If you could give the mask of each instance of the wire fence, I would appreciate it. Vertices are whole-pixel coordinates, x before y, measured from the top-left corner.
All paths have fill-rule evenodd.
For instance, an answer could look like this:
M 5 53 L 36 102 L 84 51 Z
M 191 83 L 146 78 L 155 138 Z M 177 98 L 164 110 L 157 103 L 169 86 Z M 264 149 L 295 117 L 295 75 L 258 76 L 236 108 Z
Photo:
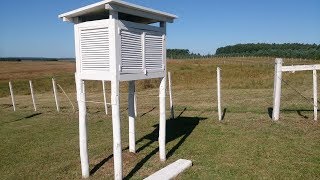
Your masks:
M 206 114 L 218 119 L 217 90 L 217 80 L 215 71 L 217 66 L 221 68 L 222 87 L 221 90 L 223 115 L 230 113 L 252 113 L 261 114 L 267 117 L 271 117 L 270 110 L 272 110 L 273 100 L 274 60 L 256 61 L 250 59 L 244 60 L 238 59 L 230 61 L 220 58 L 215 61 L 210 71 L 205 65 L 200 64 L 200 71 L 202 67 L 203 76 L 209 77 L 204 80 L 200 77 L 193 77 L 197 83 L 179 83 L 183 75 L 182 71 L 188 71 L 180 67 L 179 71 L 171 71 L 173 103 L 176 117 L 180 115 L 186 110 L 191 114 L 195 115 Z M 37 108 L 37 112 L 66 113 L 73 114 L 77 112 L 77 101 L 75 88 L 74 77 L 70 77 L 62 76 L 55 76 L 60 112 L 57 111 L 51 78 L 44 78 L 40 80 L 32 80 L 35 102 Z M 292 113 L 297 115 L 297 117 L 306 118 L 312 117 L 313 109 L 312 72 L 306 71 L 307 72 L 284 73 L 282 80 L 281 107 L 281 113 L 287 114 Z M 106 98 L 108 114 L 106 114 L 102 83 L 99 81 L 94 82 L 86 82 L 86 98 L 89 118 L 91 117 L 100 118 L 111 117 L 110 98 L 110 82 L 106 82 Z M 138 117 L 149 115 L 158 115 L 159 99 L 158 80 L 149 80 L 139 84 L 136 92 Z M 17 112 L 22 111 L 34 111 L 28 80 L 20 80 L 17 82 L 12 80 L 13 91 Z M 2 88 L 2 94 L 7 94 L 0 98 L 0 106 L 3 111 L 13 111 L 13 107 L 8 85 L 6 90 Z M 123 113 L 127 111 L 128 101 L 128 88 L 127 83 L 121 83 L 120 89 L 120 111 Z M 289 65 L 302 64 L 316 64 L 312 61 L 292 59 L 285 59 L 285 63 Z M 167 111 L 170 110 L 169 101 L 169 89 L 167 86 Z M 228 120 L 228 115 L 223 119 Z

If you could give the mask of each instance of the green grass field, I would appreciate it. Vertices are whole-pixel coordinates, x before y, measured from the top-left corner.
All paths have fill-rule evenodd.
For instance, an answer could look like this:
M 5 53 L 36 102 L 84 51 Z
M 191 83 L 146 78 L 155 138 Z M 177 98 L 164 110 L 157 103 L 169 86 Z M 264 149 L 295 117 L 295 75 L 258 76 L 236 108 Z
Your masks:
M 283 90 L 281 108 L 281 118 L 279 122 L 272 122 L 268 113 L 268 108 L 272 107 L 274 60 L 265 58 L 229 58 L 227 59 L 190 60 L 168 60 L 168 71 L 172 72 L 173 84 L 173 91 L 176 119 L 167 121 L 167 161 L 163 163 L 159 161 L 158 146 L 158 80 L 138 81 L 137 88 L 138 115 L 136 122 L 137 154 L 128 153 L 127 83 L 121 83 L 121 113 L 123 160 L 124 178 L 129 179 L 141 179 L 180 158 L 193 160 L 193 166 L 176 179 L 320 179 L 320 134 L 319 123 L 313 121 L 312 90 L 312 72 L 286 73 L 283 78 L 288 84 L 283 84 Z M 51 87 L 51 77 L 55 77 L 57 81 L 65 91 L 75 106 L 76 104 L 74 81 L 74 64 L 69 62 L 0 62 L 0 135 L 1 139 L 0 152 L 2 179 L 80 179 L 81 175 L 78 142 L 78 127 L 77 116 L 64 94 L 60 92 L 61 112 L 56 113 Z M 111 107 L 105 116 L 103 104 L 90 104 L 88 106 L 89 154 L 91 175 L 90 179 L 113 179 L 112 139 Z M 217 117 L 216 94 L 216 66 L 222 67 L 222 100 L 225 111 L 224 121 L 219 122 Z M 101 82 L 86 82 L 88 101 L 102 101 Z M 39 110 L 34 113 L 28 86 L 28 80 L 33 80 Z M 17 111 L 13 112 L 11 107 L 8 86 L 9 79 L 13 82 L 17 104 Z M 312 61 L 284 60 L 285 64 L 313 64 L 318 62 Z M 306 99 L 299 95 L 296 91 L 302 94 Z

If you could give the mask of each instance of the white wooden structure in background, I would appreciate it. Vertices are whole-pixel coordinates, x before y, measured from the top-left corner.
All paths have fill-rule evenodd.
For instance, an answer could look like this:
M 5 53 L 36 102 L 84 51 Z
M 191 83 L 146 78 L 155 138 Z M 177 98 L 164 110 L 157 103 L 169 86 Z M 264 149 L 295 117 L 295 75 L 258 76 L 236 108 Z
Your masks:
M 305 71 L 313 71 L 313 96 L 314 116 L 314 120 L 317 120 L 317 112 L 318 108 L 317 97 L 317 75 L 316 71 L 320 69 L 320 64 L 310 65 L 299 65 L 287 66 L 283 66 L 283 60 L 279 58 L 278 57 L 275 61 L 275 68 L 274 83 L 273 104 L 273 110 L 272 119 L 276 121 L 279 120 L 280 109 L 281 89 L 282 76 L 282 72 L 286 72 Z
M 136 112 L 135 107 L 135 85 L 134 81 L 143 79 L 160 78 L 159 99 L 160 102 L 159 143 L 160 158 L 163 162 L 166 158 L 165 148 L 166 126 L 165 95 L 166 89 L 166 22 L 172 23 L 176 16 L 171 14 L 136 5 L 118 0 L 106 0 L 90 5 L 59 15 L 64 21 L 68 21 L 74 23 L 75 42 L 76 54 L 76 73 L 77 95 L 79 110 L 79 131 L 80 151 L 82 175 L 85 178 L 89 177 L 89 164 L 87 148 L 86 104 L 84 80 L 94 80 L 111 81 L 111 99 L 112 113 L 113 135 L 114 169 L 115 179 L 122 179 L 122 157 L 119 100 L 119 81 L 129 81 L 128 109 L 129 113 L 129 150 L 135 153 L 135 129 L 134 125 Z M 159 23 L 160 27 L 149 25 L 153 23 Z

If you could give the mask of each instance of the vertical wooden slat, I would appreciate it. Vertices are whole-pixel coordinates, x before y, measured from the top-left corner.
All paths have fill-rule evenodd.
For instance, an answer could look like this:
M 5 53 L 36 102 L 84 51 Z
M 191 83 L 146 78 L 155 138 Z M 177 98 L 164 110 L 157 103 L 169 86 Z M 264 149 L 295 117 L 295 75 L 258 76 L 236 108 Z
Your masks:
M 54 95 L 55 101 L 57 112 L 61 111 L 60 110 L 59 101 L 58 97 L 57 92 L 56 82 L 54 78 L 52 78 L 53 91 Z
M 34 111 L 38 111 L 37 110 L 35 99 L 33 87 L 32 82 L 33 81 L 29 80 L 30 90 L 33 104 L 34 108 Z
M 172 73 L 168 72 L 168 77 L 169 91 L 170 106 L 171 118 L 172 119 L 174 119 L 174 109 L 173 102 L 172 91 L 172 87 L 171 74 Z
M 220 122 L 222 120 L 222 116 L 221 103 L 221 76 L 220 78 L 221 74 L 221 70 L 218 66 L 217 69 L 217 95 L 218 111 L 218 117 Z
M 273 99 L 274 97 L 273 104 L 273 113 L 272 117 L 274 121 L 280 120 L 279 119 L 280 108 L 281 90 L 282 72 L 282 59 L 278 58 L 275 61 L 275 69 L 274 84 L 274 88 Z
M 102 80 L 103 94 L 104 100 L 104 104 L 106 116 L 108 113 L 108 109 L 107 104 L 106 93 L 105 82 L 106 81 Z
M 13 87 L 11 81 L 9 81 L 9 86 L 11 98 L 12 103 L 13 107 L 13 110 L 16 111 L 15 98 L 14 99 Z
M 317 112 L 318 108 L 317 106 L 318 102 L 317 99 L 317 71 L 315 70 L 313 70 L 313 91 L 314 107 L 314 120 L 317 120 Z

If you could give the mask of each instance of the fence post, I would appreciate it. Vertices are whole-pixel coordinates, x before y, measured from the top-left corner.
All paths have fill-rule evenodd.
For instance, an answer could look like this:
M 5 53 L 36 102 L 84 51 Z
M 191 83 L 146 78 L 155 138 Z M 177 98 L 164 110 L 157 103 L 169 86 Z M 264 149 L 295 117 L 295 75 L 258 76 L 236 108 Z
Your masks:
M 57 112 L 61 111 L 60 110 L 59 101 L 58 97 L 57 92 L 56 82 L 54 78 L 52 78 L 53 91 L 56 105 Z
M 277 58 L 275 61 L 275 67 L 274 82 L 273 105 L 273 110 L 272 119 L 275 121 L 279 120 L 280 107 L 281 91 L 282 72 L 282 64 L 283 62 L 281 58 Z
M 221 103 L 221 76 L 220 78 L 221 74 L 221 70 L 218 66 L 217 69 L 217 95 L 218 111 L 218 117 L 220 122 L 222 120 Z
M 135 105 L 134 101 L 135 87 L 135 81 L 129 81 L 128 88 L 128 106 L 129 124 L 129 151 L 135 153 L 135 119 L 136 115 L 135 114 L 135 110 L 134 105 Z
M 16 111 L 15 100 L 14 96 L 13 89 L 11 81 L 9 81 L 9 86 L 11 97 L 13 108 L 14 111 Z
M 168 72 L 168 76 L 169 90 L 170 105 L 171 119 L 174 119 L 174 111 L 173 102 L 172 91 L 171 74 L 172 73 Z
M 104 101 L 105 110 L 106 116 L 108 114 L 108 110 L 107 103 L 106 95 L 105 82 L 106 81 L 102 80 L 103 93 Z
M 317 71 L 315 70 L 313 70 L 313 91 L 314 107 L 314 120 L 317 120 L 317 109 L 318 111 L 317 104 Z
M 29 80 L 30 90 L 33 104 L 34 108 L 34 111 L 38 111 L 37 110 L 35 99 L 33 88 L 32 82 L 33 81 Z

